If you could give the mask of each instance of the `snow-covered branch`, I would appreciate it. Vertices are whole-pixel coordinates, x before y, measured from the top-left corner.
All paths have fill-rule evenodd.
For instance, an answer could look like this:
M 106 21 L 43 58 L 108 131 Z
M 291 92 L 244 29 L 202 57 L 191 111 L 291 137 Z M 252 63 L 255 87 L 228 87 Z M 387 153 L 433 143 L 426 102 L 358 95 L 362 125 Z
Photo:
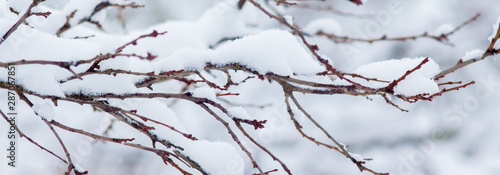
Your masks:
M 245 163 L 239 156 L 246 157 L 247 169 L 234 170 L 231 174 L 250 174 L 261 175 L 279 173 L 294 174 L 294 167 L 282 158 L 282 154 L 261 140 L 257 132 L 273 127 L 268 114 L 274 112 L 293 124 L 288 127 L 309 142 L 341 154 L 353 168 L 379 175 L 386 174 L 368 164 L 371 158 L 364 158 L 351 152 L 349 146 L 340 139 L 321 120 L 322 115 L 310 109 L 306 98 L 318 96 L 333 96 L 362 97 L 409 113 L 405 106 L 420 101 L 432 101 L 440 96 L 472 85 L 476 81 L 460 81 L 438 82 L 441 78 L 466 66 L 499 53 L 495 45 L 500 37 L 500 20 L 490 40 L 489 46 L 481 55 L 468 60 L 461 60 L 450 68 L 441 71 L 438 64 L 429 56 L 386 60 L 366 64 L 353 71 L 348 71 L 334 63 L 334 59 L 321 52 L 319 44 L 315 44 L 314 36 L 322 36 L 343 44 L 353 42 L 400 41 L 414 40 L 418 38 L 431 38 L 443 43 L 449 43 L 448 37 L 479 18 L 479 14 L 447 32 L 437 35 L 424 34 L 406 37 L 383 37 L 372 39 L 341 36 L 321 30 L 316 33 L 305 33 L 285 9 L 312 7 L 301 1 L 275 0 L 276 4 L 255 0 L 226 1 L 209 10 L 196 22 L 176 21 L 143 28 L 129 33 L 124 25 L 114 25 L 122 22 L 122 11 L 110 7 L 116 7 L 121 10 L 130 7 L 130 12 L 146 6 L 127 1 L 118 4 L 114 1 L 70 2 L 64 7 L 44 6 L 43 0 L 33 0 L 19 20 L 12 20 L 4 17 L 17 16 L 15 9 L 0 18 L 1 26 L 14 22 L 14 26 L 9 26 L 0 41 L 0 68 L 8 77 L 0 77 L 0 90 L 15 94 L 20 99 L 17 108 L 27 110 L 23 115 L 36 115 L 51 131 L 66 156 L 61 156 L 51 147 L 44 146 L 22 132 L 31 129 L 18 124 L 11 125 L 19 135 L 67 165 L 65 174 L 85 174 L 94 172 L 79 169 L 80 160 L 71 149 L 71 141 L 65 140 L 67 132 L 73 133 L 103 142 L 110 142 L 157 155 L 165 164 L 182 174 L 216 174 L 224 165 L 214 165 L 212 161 L 230 161 Z M 95 132 L 80 123 L 78 118 L 90 123 L 93 115 L 104 118 L 108 117 L 117 122 L 109 122 L 103 130 Z M 246 22 L 248 12 L 266 17 L 255 21 Z M 38 27 L 29 16 L 36 16 L 48 23 Z M 35 36 L 24 37 L 22 31 L 38 32 Z M 270 165 L 262 159 L 261 152 L 275 163 Z M 359 0 L 348 0 L 358 6 L 367 2 Z M 9 123 L 5 110 L 0 109 L 1 116 Z M 254 107 L 265 112 L 249 113 Z M 149 16 L 141 25 L 149 22 L 155 18 Z M 220 137 L 214 140 L 206 132 Z M 75 39 L 71 36 L 92 36 Z M 31 12 L 40 9 L 48 12 Z M 71 109 L 65 109 L 72 105 L 78 106 Z M 227 8 L 224 3 L 232 3 Z M 14 67 L 18 72 L 10 71 Z M 111 129 L 117 133 L 110 134 Z

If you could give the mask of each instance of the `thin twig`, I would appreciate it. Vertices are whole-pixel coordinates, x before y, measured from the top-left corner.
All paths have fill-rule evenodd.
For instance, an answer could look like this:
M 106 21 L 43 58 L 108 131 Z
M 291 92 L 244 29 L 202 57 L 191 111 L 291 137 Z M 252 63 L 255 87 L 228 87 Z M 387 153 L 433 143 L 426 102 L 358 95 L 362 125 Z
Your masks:
M 53 152 L 42 146 L 28 136 L 26 135 L 19 129 L 17 124 L 12 125 L 11 123 L 11 126 L 14 126 L 15 130 L 16 130 L 20 137 L 23 137 L 27 139 L 28 141 L 37 146 L 41 149 L 45 151 L 59 159 L 63 162 L 67 164 L 68 162 L 61 157 L 57 155 Z M 9 122 L 7 115 L 5 115 L 3 111 L 0 108 L 0 113 L 7 122 Z
M 312 10 L 318 11 L 323 11 L 331 13 L 339 16 L 346 17 L 356 18 L 363 19 L 371 19 L 375 18 L 375 14 L 356 14 L 339 10 L 328 5 L 323 5 L 313 6 L 309 4 L 298 4 L 297 7 Z
M 222 123 L 227 130 L 229 134 L 230 134 L 232 138 L 238 145 L 251 161 L 253 166 L 253 168 L 256 168 L 261 174 L 265 174 L 264 173 L 261 168 L 257 163 L 251 154 L 247 149 L 241 142 L 238 137 L 231 128 L 228 123 L 219 116 L 206 105 L 202 103 L 198 102 L 197 104 L 201 107 L 211 115 L 217 119 L 220 123 Z
M 386 35 L 384 35 L 378 38 L 369 39 L 367 38 L 355 38 L 347 36 L 338 36 L 334 34 L 328 33 L 326 33 L 322 31 L 317 32 L 316 35 L 320 36 L 324 36 L 330 39 L 335 42 L 342 43 L 362 42 L 366 42 L 371 43 L 381 41 L 400 41 L 415 40 L 419 38 L 430 38 L 447 45 L 453 46 L 453 44 L 448 42 L 448 37 L 456 32 L 465 26 L 471 23 L 476 20 L 480 15 L 481 14 L 477 14 L 471 18 L 460 25 L 456 27 L 451 31 L 446 33 L 444 33 L 437 35 L 431 35 L 426 32 L 420 35 L 411 36 L 399 37 L 389 37 Z
M 404 80 L 407 76 L 411 74 L 422 67 L 423 65 L 429 61 L 428 57 L 424 59 L 423 59 L 419 64 L 412 69 L 407 71 L 405 74 L 396 80 L 392 81 L 385 89 L 389 92 L 392 93 L 394 92 L 394 87 L 399 83 Z
M 75 174 L 81 174 L 81 172 L 78 172 L 74 165 L 72 161 L 71 156 L 65 145 L 59 135 L 55 130 L 50 123 L 46 118 L 35 111 L 34 111 L 36 115 L 40 116 L 41 120 L 45 122 L 45 123 L 53 133 L 56 138 L 63 149 L 65 153 L 68 163 L 68 168 L 66 172 L 65 171 L 65 175 L 69 175 L 71 172 L 71 170 L 74 170 Z M 29 107 L 33 108 L 33 104 L 34 105 L 23 93 L 19 92 L 17 92 L 18 95 L 20 99 L 26 103 Z
M 62 124 L 56 121 L 53 120 L 49 123 L 64 130 L 71 132 L 76 133 L 90 137 L 99 140 L 111 142 L 132 147 L 143 150 L 148 151 L 155 153 L 161 157 L 165 161 L 170 163 L 171 164 L 175 165 L 174 167 L 184 174 L 190 174 L 175 164 L 168 156 L 172 156 L 178 158 L 176 159 L 180 159 L 174 154 L 164 150 L 153 148 L 143 146 L 139 144 L 128 143 L 126 143 L 134 140 L 134 138 L 130 139 L 124 139 L 112 138 L 98 135 L 91 133 L 85 131 L 80 129 L 76 129 Z

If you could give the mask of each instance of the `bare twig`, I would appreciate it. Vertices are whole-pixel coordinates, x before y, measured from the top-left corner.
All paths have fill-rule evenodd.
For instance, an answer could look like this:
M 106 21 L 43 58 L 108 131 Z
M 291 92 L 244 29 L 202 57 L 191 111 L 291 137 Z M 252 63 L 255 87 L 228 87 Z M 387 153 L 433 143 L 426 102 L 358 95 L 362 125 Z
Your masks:
M 104 141 L 113 142 L 120 144 L 123 144 L 127 142 L 131 142 L 136 139 L 134 138 L 127 139 L 117 138 L 113 138 L 102 136 L 96 134 L 90 133 L 80 129 L 76 129 L 62 124 L 54 120 L 51 120 L 49 123 L 52 125 L 71 132 L 77 133 L 91 137 L 95 139 Z
M 72 161 L 71 156 L 69 152 L 63 142 L 59 135 L 55 130 L 50 123 L 46 118 L 35 111 L 34 111 L 36 115 L 40 116 L 41 120 L 45 122 L 45 123 L 53 133 L 56 138 L 63 149 L 65 153 L 68 163 L 68 168 L 66 172 L 65 171 L 65 175 L 69 175 L 71 172 L 71 170 L 74 170 L 75 174 L 83 174 L 77 170 L 74 165 Z M 18 91 L 17 93 L 21 100 L 23 100 L 28 106 L 33 107 L 34 104 L 22 93 Z
M 422 66 L 423 65 L 429 61 L 428 57 L 424 59 L 424 60 L 411 70 L 409 70 L 402 76 L 396 80 L 392 81 L 385 89 L 389 92 L 392 93 L 394 92 L 394 87 L 399 83 L 402 81 L 409 75 L 415 71 L 421 68 Z
M 344 17 L 358 18 L 363 19 L 371 19 L 375 17 L 375 15 L 373 14 L 356 14 L 339 10 L 328 5 L 321 5 L 315 6 L 308 4 L 298 4 L 297 7 L 312 10 L 317 10 L 322 11 L 329 12 L 336 15 Z
M 291 107 L 289 100 L 289 93 L 285 93 L 285 103 L 287 107 L 287 111 L 289 115 L 291 120 L 292 120 L 297 131 L 304 137 L 309 140 L 318 145 L 324 146 L 330 149 L 332 149 L 338 151 L 339 153 L 343 153 L 342 152 L 338 147 L 330 145 L 320 141 L 317 141 L 315 138 L 308 135 L 302 130 L 302 126 L 300 124 L 296 119 Z
M 9 122 L 9 119 L 7 115 L 0 109 L 0 113 L 3 117 L 10 125 L 14 126 L 15 130 L 16 130 L 20 137 L 23 137 L 27 139 L 28 141 L 37 146 L 41 149 L 45 151 L 59 159 L 63 162 L 67 164 L 68 162 L 59 156 L 57 155 L 53 152 L 42 146 L 28 136 L 23 133 L 16 124 L 13 124 Z
M 237 5 L 238 9 L 242 9 L 243 5 L 245 4 L 246 0 L 239 0 Z
M 351 2 L 356 4 L 357 5 L 362 5 L 362 1 L 360 0 L 348 0 Z
M 131 8 L 137 8 L 144 7 L 144 5 L 138 5 L 134 2 L 133 2 L 129 4 L 117 4 L 111 3 L 108 1 L 103 1 L 95 6 L 93 11 L 92 12 L 89 16 L 84 18 L 79 21 L 79 24 L 86 22 L 88 22 L 95 25 L 101 30 L 103 30 L 102 27 L 102 25 L 97 21 L 92 20 L 93 16 L 102 10 L 108 7 L 113 7 L 111 6 L 122 8 L 130 7 Z
M 140 118 L 145 121 L 152 121 L 152 122 L 166 127 L 172 130 L 173 131 L 178 133 L 193 141 L 198 140 L 198 139 L 191 134 L 184 133 L 176 129 L 172 126 L 166 124 L 152 119 L 138 114 L 137 115 L 136 111 L 124 111 L 127 113 L 131 115 L 133 115 Z
M 400 41 L 415 40 L 419 38 L 430 38 L 442 43 L 453 46 L 453 44 L 449 42 L 448 37 L 468 24 L 469 24 L 476 20 L 480 15 L 481 14 L 477 14 L 471 18 L 455 28 L 455 29 L 449 32 L 440 34 L 441 35 L 431 35 L 426 32 L 420 35 L 401 37 L 387 37 L 387 35 L 384 35 L 378 38 L 371 39 L 359 38 L 355 38 L 347 36 L 338 36 L 334 34 L 328 33 L 322 32 L 324 31 L 319 31 L 319 32 L 315 34 L 319 36 L 324 36 L 330 39 L 335 42 L 343 43 L 360 42 L 366 42 L 371 43 L 381 41 Z
M 91 133 L 78 129 L 73 128 L 62 124 L 56 121 L 53 120 L 49 123 L 55 126 L 70 132 L 76 133 L 90 137 L 99 140 L 111 142 L 132 147 L 143 150 L 148 151 L 155 153 L 160 156 L 163 160 L 171 164 L 182 173 L 185 174 L 191 174 L 189 173 L 178 166 L 169 158 L 167 157 L 172 156 L 176 158 L 179 159 L 179 157 L 173 153 L 164 150 L 153 148 L 143 146 L 139 144 L 128 143 L 126 142 L 130 142 L 134 140 L 134 138 L 130 139 L 125 139 L 111 138 L 98 135 Z
M 229 134 L 230 134 L 232 138 L 238 145 L 247 156 L 252 162 L 253 168 L 256 168 L 261 174 L 265 174 L 264 173 L 261 168 L 257 163 L 251 154 L 247 149 L 241 142 L 237 135 L 234 132 L 229 125 L 229 123 L 228 123 L 219 116 L 206 105 L 202 103 L 198 102 L 198 105 L 201 107 L 211 115 L 217 119 L 220 123 L 222 123 L 227 130 Z
M 56 33 L 56 37 L 57 35 L 58 37 L 64 32 L 71 28 L 70 21 L 71 18 L 73 18 L 77 11 L 78 10 L 75 10 L 69 14 L 66 18 L 66 20 L 65 24 L 61 27 L 60 27 Z
M 115 53 L 121 53 L 125 47 L 129 46 L 130 45 L 136 45 L 138 40 L 142 39 L 143 38 L 153 37 L 154 38 L 160 35 L 163 35 L 167 33 L 166 31 L 162 32 L 158 32 L 155 30 L 152 31 L 152 32 L 148 34 L 142 35 L 131 41 L 121 46 L 115 50 Z

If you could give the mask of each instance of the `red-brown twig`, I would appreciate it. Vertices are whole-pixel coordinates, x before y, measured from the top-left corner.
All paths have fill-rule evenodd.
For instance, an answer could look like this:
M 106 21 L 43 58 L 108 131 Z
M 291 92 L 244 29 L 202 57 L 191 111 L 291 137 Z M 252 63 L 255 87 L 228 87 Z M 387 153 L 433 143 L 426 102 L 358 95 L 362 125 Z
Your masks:
M 217 97 L 224 96 L 228 96 L 232 95 L 233 96 L 237 96 L 241 94 L 239 93 L 234 93 L 229 92 L 225 93 L 217 93 L 216 95 Z
M 114 58 L 118 56 L 138 56 L 134 54 L 128 54 L 130 55 L 124 54 L 126 55 L 120 55 L 124 48 L 125 49 L 127 46 L 132 45 L 136 45 L 138 40 L 145 38 L 152 37 L 157 37 L 157 36 L 166 34 L 168 32 L 160 32 L 160 33 L 155 30 L 154 29 L 151 33 L 142 35 L 131 41 L 121 46 L 116 49 L 114 54 L 108 53 L 108 54 L 96 56 L 95 58 L 91 59 L 93 62 L 92 66 L 91 67 L 87 69 L 87 72 L 95 71 L 99 66 L 100 62 L 104 61 L 105 60 Z M 149 58 L 154 59 L 155 57 L 148 53 L 148 56 L 143 58 L 149 60 Z
M 133 138 L 131 139 L 123 139 L 111 138 L 102 136 L 87 132 L 82 130 L 69 127 L 60 123 L 56 121 L 53 120 L 49 123 L 64 130 L 71 132 L 76 133 L 90 137 L 99 140 L 111 142 L 132 147 L 143 150 L 148 151 L 155 153 L 161 157 L 164 161 L 169 163 L 174 167 L 184 174 L 191 174 L 181 168 L 174 162 L 169 158 L 167 157 L 172 156 L 178 158 L 175 154 L 169 152 L 164 150 L 153 148 L 143 146 L 139 144 L 128 143 L 126 143 L 134 140 Z
M 449 85 L 458 84 L 462 84 L 462 81 L 455 82 L 449 81 L 450 82 L 439 83 L 438 86 Z
M 378 38 L 369 39 L 367 38 L 355 38 L 347 36 L 338 36 L 334 34 L 328 33 L 322 32 L 324 31 L 319 31 L 319 32 L 315 34 L 319 36 L 324 36 L 330 39 L 335 42 L 343 43 L 348 42 L 346 43 L 357 42 L 366 42 L 371 43 L 381 41 L 400 41 L 415 40 L 419 38 L 430 38 L 442 43 L 453 46 L 453 44 L 449 42 L 448 37 L 456 32 L 465 26 L 471 23 L 476 20 L 480 15 L 481 14 L 477 14 L 471 18 L 460 25 L 456 27 L 451 31 L 446 33 L 444 33 L 437 35 L 431 35 L 426 32 L 420 35 L 411 36 L 399 37 L 387 37 L 387 35 L 384 35 Z
M 63 149 L 65 153 L 67 159 L 68 167 L 67 172 L 66 170 L 65 175 L 69 175 L 71 172 L 71 170 L 74 170 L 75 174 L 79 175 L 80 174 L 85 174 L 87 173 L 79 172 L 75 167 L 75 166 L 72 161 L 71 156 L 65 145 L 59 135 L 55 130 L 48 120 L 43 116 L 34 111 L 36 115 L 40 116 L 40 118 L 49 128 L 57 139 L 59 143 Z M 32 108 L 34 104 L 21 92 L 17 91 L 17 93 L 20 99 L 25 102 L 28 106 Z
M 63 162 L 67 164 L 68 162 L 59 156 L 57 155 L 53 152 L 42 146 L 28 136 L 23 133 L 16 124 L 12 125 L 9 121 L 8 117 L 0 108 L 0 113 L 6 121 L 10 123 L 15 129 L 21 138 L 23 137 L 27 139 L 28 141 L 37 146 L 41 149 L 45 151 L 59 159 Z
M 115 50 L 115 53 L 121 53 L 125 47 L 126 47 L 130 45 L 137 45 L 137 41 L 143 38 L 153 37 L 154 38 L 160 35 L 163 35 L 167 33 L 166 31 L 162 32 L 157 32 L 156 30 L 152 30 L 154 31 L 148 34 L 142 35 L 131 41 L 119 47 Z
M 238 9 L 242 9 L 242 8 L 244 5 L 246 1 L 247 0 L 239 0 L 237 4 Z
M 133 8 L 137 8 L 144 7 L 144 5 L 138 5 L 134 2 L 133 2 L 129 4 L 115 4 L 111 3 L 108 1 L 103 1 L 95 6 L 94 9 L 90 15 L 84 18 L 79 21 L 79 24 L 86 22 L 96 25 L 100 30 L 103 30 L 102 25 L 97 21 L 92 20 L 93 16 L 105 8 L 115 6 L 115 7 L 124 8 L 128 7 Z
M 73 18 L 77 11 L 78 10 L 76 10 L 72 11 L 66 18 L 66 21 L 64 25 L 60 27 L 56 33 L 56 37 L 57 35 L 58 37 L 64 32 L 70 29 L 71 27 L 70 23 L 70 19 Z
M 264 175 L 268 175 L 273 172 L 277 172 L 278 170 L 279 169 L 275 169 L 268 171 L 264 172 Z M 251 174 L 254 175 L 261 175 L 263 174 L 253 173 L 255 174 Z
M 29 15 L 34 16 L 43 16 L 44 18 L 48 18 L 48 16 L 52 13 L 50 12 L 33 12 Z
M 142 115 L 137 114 L 136 111 L 124 111 L 127 113 L 131 115 L 133 115 L 140 118 L 145 121 L 150 121 L 157 124 L 164 126 L 172 130 L 173 131 L 178 133 L 193 141 L 198 140 L 198 139 L 191 134 L 184 133 L 178 130 L 174 127 L 158 121 L 152 119 L 144 116 Z
M 362 5 L 362 1 L 360 0 L 348 0 L 351 2 L 356 4 L 357 5 Z
M 290 170 L 286 165 L 285 163 L 281 161 L 281 160 L 265 147 L 257 142 L 256 140 L 247 133 L 241 125 L 241 123 L 235 120 L 234 121 L 234 117 L 232 118 L 234 123 L 238 128 L 245 136 L 248 139 L 258 147 L 265 152 L 272 158 L 280 164 L 287 174 L 291 175 L 292 174 Z M 223 112 L 230 117 L 231 117 L 228 112 L 226 108 L 225 108 L 221 105 L 213 101 L 207 99 L 193 98 L 189 100 L 195 102 L 197 102 L 202 101 L 211 105 L 217 108 Z M 261 169 L 257 168 L 260 172 L 261 174 L 265 174 Z M 254 168 L 257 166 L 256 162 L 253 162 Z M 244 145 L 240 145 L 241 148 Z M 259 127 L 261 126 L 256 126 Z M 249 154 L 251 153 L 246 153 Z
M 305 109 L 300 105 L 298 101 L 293 94 L 293 91 L 288 94 L 290 98 L 291 98 L 295 105 L 309 120 L 327 136 L 332 142 L 334 142 L 337 147 L 341 153 L 352 161 L 353 163 L 357 165 L 361 172 L 362 171 L 367 170 L 373 173 L 374 174 L 379 174 L 381 175 L 385 174 L 389 174 L 387 173 L 379 173 L 372 170 L 364 166 L 364 161 L 361 161 L 357 160 L 351 156 L 349 152 L 346 150 L 344 145 L 340 143 L 329 134 L 329 132 L 324 129 Z
M 85 130 L 77 129 L 73 128 L 60 123 L 54 120 L 51 120 L 49 123 L 52 125 L 71 132 L 77 133 L 91 137 L 98 140 L 113 142 L 120 144 L 123 144 L 127 142 L 131 142 L 136 139 L 134 138 L 127 139 L 125 138 L 113 138 L 102 136 L 84 131 Z
M 311 10 L 318 11 L 323 11 L 331 13 L 339 16 L 346 17 L 356 18 L 365 19 L 370 19 L 375 17 L 375 15 L 373 14 L 366 14 L 364 15 L 351 13 L 339 10 L 329 5 L 319 5 L 315 6 L 308 4 L 298 4 L 297 7 Z
M 424 60 L 411 70 L 409 70 L 402 76 L 396 80 L 393 81 L 385 88 L 388 92 L 393 93 L 394 91 L 394 87 L 399 83 L 402 81 L 409 75 L 415 71 L 421 68 L 422 66 L 423 65 L 429 61 L 428 57 L 424 59 Z
M 199 103 L 198 101 L 198 105 L 201 107 L 211 115 L 216 118 L 216 120 L 223 124 L 232 138 L 238 145 L 247 156 L 251 160 L 253 167 L 254 168 L 256 168 L 261 174 L 265 174 L 264 173 L 261 168 L 257 163 L 251 154 L 245 146 L 243 146 L 239 138 L 238 137 L 231 128 L 228 123 L 213 111 L 205 104 L 203 103 Z

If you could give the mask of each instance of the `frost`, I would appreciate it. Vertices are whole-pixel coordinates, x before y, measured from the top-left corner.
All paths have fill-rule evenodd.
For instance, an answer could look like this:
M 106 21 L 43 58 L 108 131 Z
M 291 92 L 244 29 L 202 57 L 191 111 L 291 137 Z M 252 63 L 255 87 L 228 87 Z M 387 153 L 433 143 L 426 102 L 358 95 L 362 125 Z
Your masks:
M 310 34 L 314 34 L 321 31 L 325 33 L 340 35 L 341 33 L 341 26 L 336 20 L 329 18 L 320 18 L 322 19 L 317 19 L 310 22 L 309 22 L 303 30 L 305 32 Z
M 34 103 L 32 107 L 33 111 L 39 115 L 40 117 L 44 118 L 49 121 L 53 120 L 55 116 L 55 113 L 53 104 L 49 102 L 45 101 L 44 102 L 38 103 Z
M 294 24 L 293 20 L 294 18 L 293 17 L 289 15 L 285 15 L 284 18 L 287 23 L 293 26 Z
M 479 49 L 474 49 L 476 50 L 467 51 L 463 57 L 462 56 L 462 61 L 466 61 L 474 58 L 481 57 L 484 53 L 484 51 Z

